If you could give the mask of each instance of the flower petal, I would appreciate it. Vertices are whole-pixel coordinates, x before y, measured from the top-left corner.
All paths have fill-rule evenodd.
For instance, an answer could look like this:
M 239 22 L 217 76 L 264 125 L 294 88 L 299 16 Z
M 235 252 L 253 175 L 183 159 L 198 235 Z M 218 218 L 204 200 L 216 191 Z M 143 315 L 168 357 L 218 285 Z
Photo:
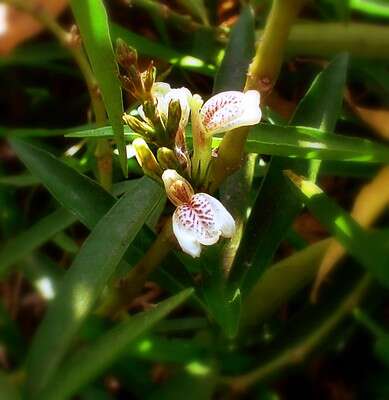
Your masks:
M 206 198 L 211 205 L 215 215 L 215 221 L 217 229 L 221 230 L 221 235 L 226 238 L 230 238 L 234 235 L 236 227 L 234 219 L 220 201 L 213 197 L 205 193 L 200 193 L 195 196 L 201 195 Z
M 195 258 L 200 256 L 201 250 L 201 246 L 199 242 L 190 230 L 186 229 L 186 228 L 181 222 L 179 217 L 180 211 L 180 207 L 178 207 L 174 213 L 172 218 L 173 224 L 173 231 L 175 235 L 180 246 L 184 252 L 190 255 Z
M 164 96 L 172 89 L 168 83 L 164 82 L 155 82 L 152 87 L 151 91 L 152 95 L 157 96 L 155 97 Z
M 232 217 L 224 207 L 218 200 L 207 194 L 203 193 L 199 193 L 192 196 L 190 202 L 179 206 L 174 213 L 173 218 L 173 231 L 180 245 L 185 252 L 195 257 L 199 255 L 198 250 L 198 246 L 203 245 L 213 245 L 219 240 L 220 236 L 231 237 L 235 231 L 235 223 Z
M 203 106 L 200 113 L 202 121 L 209 134 L 214 134 L 227 131 L 238 127 L 257 124 L 261 118 L 261 111 L 259 106 L 260 98 L 259 92 L 255 90 L 250 90 L 244 93 L 237 91 L 229 91 L 220 93 L 210 98 Z

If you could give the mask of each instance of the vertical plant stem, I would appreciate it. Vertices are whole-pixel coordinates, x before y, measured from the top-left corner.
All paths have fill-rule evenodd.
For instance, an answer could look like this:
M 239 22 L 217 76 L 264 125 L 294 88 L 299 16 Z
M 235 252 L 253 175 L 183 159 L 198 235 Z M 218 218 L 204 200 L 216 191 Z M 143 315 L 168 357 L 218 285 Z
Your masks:
M 143 257 L 133 269 L 131 269 L 127 276 L 120 281 L 118 286 L 101 306 L 97 313 L 114 318 L 119 318 L 143 288 L 148 276 L 152 273 L 173 247 L 173 241 L 172 222 L 170 217 L 157 238 Z
M 2 2 L 30 15 L 47 28 L 70 53 L 78 66 L 86 84 L 89 94 L 93 111 L 97 126 L 103 126 L 106 121 L 106 111 L 99 89 L 99 87 L 82 46 L 77 39 L 77 34 L 65 31 L 50 14 L 46 12 L 43 8 L 36 5 L 32 1 L 18 0 L 2 0 Z M 105 139 L 100 139 L 97 144 L 96 154 L 99 173 L 100 182 L 105 189 L 110 190 L 112 182 L 112 151 L 110 143 Z
M 272 89 L 278 77 L 283 60 L 284 52 L 288 37 L 291 27 L 304 3 L 304 0 L 274 0 L 266 24 L 263 34 L 258 42 L 255 56 L 249 67 L 245 86 L 245 90 L 255 89 L 261 93 L 263 105 L 266 96 Z M 244 148 L 247 137 L 249 131 L 249 127 L 242 127 L 226 133 L 219 147 L 218 156 L 213 164 L 210 188 L 212 192 L 216 191 L 225 178 L 231 174 L 240 167 L 244 159 Z
M 226 277 L 228 276 L 237 250 L 241 240 L 245 223 L 247 219 L 247 212 L 249 200 L 249 195 L 254 175 L 255 163 L 257 154 L 248 154 L 243 167 L 229 178 L 222 186 L 220 190 L 220 197 L 222 202 L 232 215 L 235 221 L 236 230 L 234 235 L 226 245 L 222 252 L 223 260 L 223 268 Z

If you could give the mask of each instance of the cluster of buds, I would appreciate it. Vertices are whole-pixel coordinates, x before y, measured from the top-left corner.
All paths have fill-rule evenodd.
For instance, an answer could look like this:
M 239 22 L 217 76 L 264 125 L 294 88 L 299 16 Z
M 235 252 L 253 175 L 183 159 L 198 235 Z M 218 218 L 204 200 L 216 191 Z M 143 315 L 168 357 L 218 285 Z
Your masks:
M 198 94 L 193 94 L 186 88 L 173 89 L 166 82 L 155 82 L 155 69 L 152 64 L 143 72 L 139 71 L 136 51 L 119 41 L 117 53 L 118 62 L 127 73 L 121 77 L 122 85 L 140 104 L 137 110 L 138 116 L 124 114 L 123 119 L 133 131 L 141 136 L 133 141 L 132 145 L 137 159 L 145 174 L 163 183 L 168 197 L 177 208 L 173 215 L 173 231 L 183 251 L 197 258 L 200 254 L 202 245 L 211 245 L 217 242 L 220 237 L 232 237 L 235 227 L 233 218 L 219 201 L 205 192 L 208 185 L 209 173 L 213 158 L 212 143 L 213 135 L 244 126 L 255 125 L 261 121 L 260 93 L 252 89 L 246 92 L 230 91 L 219 93 L 205 102 Z M 188 135 L 186 130 L 191 117 L 192 149 L 188 148 L 186 141 Z M 195 194 L 195 188 L 201 192 Z

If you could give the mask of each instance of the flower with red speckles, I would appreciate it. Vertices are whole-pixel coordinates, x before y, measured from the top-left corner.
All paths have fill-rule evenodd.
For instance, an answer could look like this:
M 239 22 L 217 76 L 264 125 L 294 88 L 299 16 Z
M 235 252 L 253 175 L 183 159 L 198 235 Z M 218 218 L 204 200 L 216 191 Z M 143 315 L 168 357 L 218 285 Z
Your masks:
M 201 106 L 200 116 L 205 132 L 211 135 L 227 131 L 243 126 L 255 125 L 260 122 L 261 117 L 260 100 L 260 95 L 258 91 L 254 90 L 248 90 L 247 92 L 231 91 L 222 92 L 212 97 Z
M 218 242 L 220 237 L 231 238 L 235 231 L 235 221 L 220 201 L 206 193 L 198 193 L 194 194 L 194 190 L 187 180 L 182 177 L 174 170 L 165 170 L 162 177 L 168 197 L 173 204 L 177 206 L 173 216 L 173 231 L 183 251 L 193 257 L 199 257 L 201 252 L 201 245 L 212 245 Z

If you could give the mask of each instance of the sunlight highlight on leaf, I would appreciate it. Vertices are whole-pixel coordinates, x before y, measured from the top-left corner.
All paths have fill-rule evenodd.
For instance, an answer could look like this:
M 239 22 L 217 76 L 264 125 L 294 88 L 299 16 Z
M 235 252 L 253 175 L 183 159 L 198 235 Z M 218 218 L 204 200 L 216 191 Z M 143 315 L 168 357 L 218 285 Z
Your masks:
M 365 227 L 371 226 L 374 222 L 383 212 L 389 206 L 389 167 L 384 167 L 372 181 L 363 187 L 356 197 L 351 214 L 358 223 Z M 314 302 L 317 298 L 319 289 L 325 279 L 346 253 L 343 247 L 336 241 L 332 240 L 328 249 L 323 258 L 312 290 L 311 298 Z

